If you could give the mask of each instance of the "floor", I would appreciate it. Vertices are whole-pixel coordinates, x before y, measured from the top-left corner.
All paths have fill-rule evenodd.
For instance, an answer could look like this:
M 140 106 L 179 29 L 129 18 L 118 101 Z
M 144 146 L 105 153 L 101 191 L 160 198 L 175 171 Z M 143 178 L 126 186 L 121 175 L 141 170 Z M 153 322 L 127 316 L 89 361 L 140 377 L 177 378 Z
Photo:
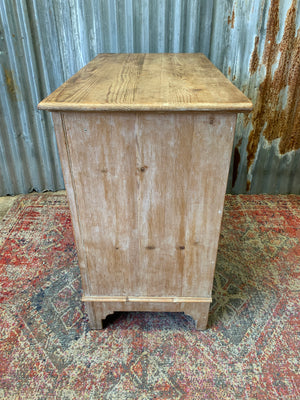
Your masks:
M 6 196 L 0 197 L 0 220 L 2 220 L 10 208 L 13 204 L 13 202 L 21 195 L 17 195 L 15 196 Z M 57 191 L 56 193 L 58 194 L 62 194 L 66 192 L 63 189 L 62 191 Z
M 114 313 L 107 322 L 105 330 L 90 330 L 89 323 L 81 298 L 82 294 L 79 266 L 72 230 L 71 217 L 65 192 L 48 193 L 3 198 L 0 202 L 2 216 L 7 212 L 0 229 L 0 399 L 103 400 L 167 399 L 178 400 L 222 399 L 231 400 L 296 400 L 300 399 L 299 370 L 298 365 L 300 344 L 297 335 L 299 327 L 300 203 L 300 196 L 272 196 L 268 195 L 226 196 L 221 230 L 208 330 L 196 331 L 193 319 L 181 313 Z
M 6 196 L 4 197 L 0 197 L 0 220 L 4 218 L 5 215 L 9 209 L 12 205 L 14 201 L 16 198 L 16 196 Z

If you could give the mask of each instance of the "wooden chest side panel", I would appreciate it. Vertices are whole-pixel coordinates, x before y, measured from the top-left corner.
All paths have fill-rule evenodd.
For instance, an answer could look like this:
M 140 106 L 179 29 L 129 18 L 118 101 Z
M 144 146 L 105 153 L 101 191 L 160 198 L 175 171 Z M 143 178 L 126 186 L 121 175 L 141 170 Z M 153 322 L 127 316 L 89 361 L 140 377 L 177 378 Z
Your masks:
M 183 274 L 184 278 L 182 290 L 185 296 L 211 296 L 221 223 L 229 168 L 235 128 L 236 114 L 217 114 L 198 114 L 194 116 L 194 124 L 192 150 L 189 180 L 189 190 L 187 194 L 186 239 L 187 246 L 185 256 Z
M 186 216 L 189 187 L 189 178 L 192 152 L 193 132 L 193 120 L 194 116 L 190 113 L 171 113 L 167 114 L 147 113 L 141 113 L 138 117 L 138 126 L 137 135 L 139 164 L 143 169 L 140 175 L 138 194 L 138 203 L 140 250 L 140 267 L 143 272 L 144 279 L 143 283 L 143 294 L 150 296 L 182 296 L 182 285 L 185 251 L 185 238 L 187 226 Z
M 68 143 L 66 135 L 66 131 L 63 117 L 60 112 L 53 112 L 52 115 L 60 158 L 69 205 L 72 217 L 72 221 L 73 231 L 75 239 L 79 264 L 81 275 L 82 286 L 84 294 L 90 294 L 90 286 L 87 268 L 86 255 L 84 250 L 81 226 L 81 219 L 78 210 L 77 198 L 75 190 L 75 184 L 72 166 L 72 161 L 70 157 Z
M 61 121 L 55 116 L 58 142 L 70 202 L 83 282 L 84 294 L 94 296 L 173 296 L 210 297 L 216 257 L 236 115 L 223 113 L 85 113 L 67 112 L 62 114 Z
M 89 295 L 121 295 L 131 293 L 136 289 L 138 259 L 139 255 L 137 233 L 137 211 L 135 137 L 135 118 L 129 114 L 119 114 L 101 113 L 72 113 L 63 113 L 65 128 L 66 144 L 72 164 L 74 179 L 72 183 L 77 200 L 76 207 L 80 218 L 83 252 L 86 256 L 86 264 L 90 286 Z
M 141 113 L 138 118 L 137 140 L 139 151 L 139 165 L 143 166 L 138 191 L 138 210 L 140 249 L 140 267 L 143 272 L 143 294 L 150 296 L 211 296 L 213 279 L 223 208 L 234 130 L 236 115 L 223 113 L 171 113 L 167 114 Z

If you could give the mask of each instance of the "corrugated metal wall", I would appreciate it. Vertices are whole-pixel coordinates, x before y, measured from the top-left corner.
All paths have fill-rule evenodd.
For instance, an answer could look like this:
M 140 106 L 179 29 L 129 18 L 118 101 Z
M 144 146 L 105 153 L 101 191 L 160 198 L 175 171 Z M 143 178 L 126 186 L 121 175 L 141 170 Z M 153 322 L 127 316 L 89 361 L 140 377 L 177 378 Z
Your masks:
M 37 103 L 67 79 L 97 54 L 103 52 L 204 52 L 221 71 L 255 103 L 254 110 L 248 117 L 239 116 L 238 120 L 227 192 L 236 193 L 300 193 L 300 104 L 299 100 L 300 48 L 299 38 L 300 8 L 298 0 L 225 0 L 52 0 L 0 0 L 0 83 L 1 87 L 0 106 L 0 195 L 59 189 L 64 187 L 51 118 L 48 113 L 36 110 Z

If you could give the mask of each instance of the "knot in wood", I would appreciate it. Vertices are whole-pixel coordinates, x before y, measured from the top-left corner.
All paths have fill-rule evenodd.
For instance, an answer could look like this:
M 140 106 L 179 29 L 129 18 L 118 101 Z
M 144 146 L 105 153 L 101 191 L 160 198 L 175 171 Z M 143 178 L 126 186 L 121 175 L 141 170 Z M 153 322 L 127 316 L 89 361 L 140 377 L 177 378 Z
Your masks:
M 146 249 L 150 250 L 154 250 L 155 248 L 155 246 L 151 245 L 147 246 L 146 245 Z

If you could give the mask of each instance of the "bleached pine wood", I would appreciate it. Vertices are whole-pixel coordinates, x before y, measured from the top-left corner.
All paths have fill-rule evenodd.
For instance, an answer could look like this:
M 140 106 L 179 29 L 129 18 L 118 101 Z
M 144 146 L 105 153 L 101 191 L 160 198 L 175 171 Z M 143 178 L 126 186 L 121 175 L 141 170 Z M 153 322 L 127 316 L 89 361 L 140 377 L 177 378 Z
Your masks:
M 158 296 L 160 297 L 140 296 L 90 296 L 84 295 L 82 298 L 83 301 L 90 302 L 136 302 L 159 303 L 199 303 L 206 302 L 210 303 L 212 300 L 211 298 L 199 297 L 166 297 Z
M 118 115 L 106 113 L 63 113 L 61 117 L 65 128 L 64 146 L 68 149 L 66 153 L 72 166 L 72 178 L 70 190 L 76 194 L 76 212 L 80 217 L 81 224 L 79 226 L 89 283 L 88 294 L 93 295 L 124 295 L 130 293 L 136 285 L 136 280 L 142 280 L 136 268 L 139 262 L 137 223 L 137 178 L 135 148 L 135 120 L 131 114 L 122 113 Z
M 246 96 L 237 89 L 204 55 L 199 53 L 189 54 L 100 54 L 38 105 L 43 110 L 100 111 L 186 111 L 190 110 L 201 111 L 251 111 L 252 105 Z
M 240 92 L 201 54 L 122 55 L 99 55 L 81 71 L 39 104 L 39 108 L 53 110 L 54 124 L 70 206 L 83 286 L 83 298 L 92 328 L 102 328 L 102 319 L 115 311 L 173 311 L 184 312 L 195 318 L 197 329 L 205 329 L 207 323 L 224 199 L 237 111 L 250 110 L 251 102 Z
M 68 112 L 61 114 L 61 126 L 55 117 L 55 123 L 68 193 L 71 193 L 70 204 L 74 222 L 75 235 L 81 257 L 82 272 L 84 284 L 84 301 L 100 301 L 111 303 L 126 303 L 126 309 L 136 310 L 148 300 L 152 307 L 162 307 L 163 303 L 179 302 L 184 312 L 185 303 L 210 302 L 215 261 L 235 122 L 235 114 L 185 113 L 78 113 Z M 197 316 L 194 308 L 195 320 L 201 319 L 201 313 Z
M 90 290 L 90 285 L 88 278 L 86 256 L 81 233 L 81 224 L 85 222 L 78 216 L 77 197 L 72 166 L 72 160 L 69 153 L 68 141 L 66 135 L 66 130 L 63 118 L 59 112 L 53 112 L 52 115 L 59 153 L 68 199 L 70 209 L 72 217 L 72 221 L 73 231 L 77 249 L 78 260 L 80 269 L 83 292 L 88 295 Z

